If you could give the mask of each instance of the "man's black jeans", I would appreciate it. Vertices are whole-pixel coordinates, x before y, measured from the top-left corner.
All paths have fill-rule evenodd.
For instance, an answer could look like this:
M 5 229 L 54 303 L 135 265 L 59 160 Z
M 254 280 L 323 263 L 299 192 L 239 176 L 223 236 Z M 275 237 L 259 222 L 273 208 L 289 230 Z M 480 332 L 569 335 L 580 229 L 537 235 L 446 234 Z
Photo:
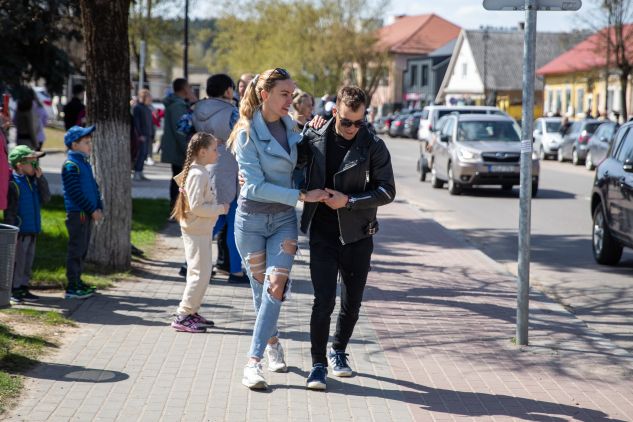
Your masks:
M 373 239 L 370 237 L 348 245 L 341 245 L 337 233 L 329 233 L 321 227 L 313 225 L 310 231 L 310 272 L 315 295 L 310 324 L 311 352 L 313 364 L 320 363 L 327 364 L 326 353 L 331 316 L 335 306 L 338 275 L 340 271 L 342 280 L 341 289 L 341 308 L 338 318 L 332 348 L 338 351 L 345 351 L 358 319 L 364 290 L 370 265 L 370 261 L 373 250 Z

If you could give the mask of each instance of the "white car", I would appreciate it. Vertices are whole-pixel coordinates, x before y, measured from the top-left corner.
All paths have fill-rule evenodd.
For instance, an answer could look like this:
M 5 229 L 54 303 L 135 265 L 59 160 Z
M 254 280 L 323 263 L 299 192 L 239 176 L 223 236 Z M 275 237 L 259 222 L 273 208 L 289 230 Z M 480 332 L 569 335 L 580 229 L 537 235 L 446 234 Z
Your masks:
M 557 156 L 558 150 L 561 147 L 563 140 L 562 134 L 559 132 L 563 118 L 557 117 L 549 117 L 547 118 L 540 118 L 535 121 L 534 126 L 533 138 L 534 144 L 534 151 L 538 152 L 540 160 L 545 160 Z

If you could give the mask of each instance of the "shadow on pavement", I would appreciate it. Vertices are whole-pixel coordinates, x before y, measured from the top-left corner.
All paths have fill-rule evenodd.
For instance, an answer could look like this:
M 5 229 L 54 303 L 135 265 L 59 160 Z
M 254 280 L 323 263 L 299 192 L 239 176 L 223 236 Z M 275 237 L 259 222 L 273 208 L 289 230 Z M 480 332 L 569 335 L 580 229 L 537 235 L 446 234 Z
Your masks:
M 36 368 L 27 374 L 27 377 L 66 382 L 99 383 L 111 383 L 123 381 L 128 379 L 130 375 L 118 371 L 104 370 L 72 365 L 50 363 L 46 362 L 40 362 Z

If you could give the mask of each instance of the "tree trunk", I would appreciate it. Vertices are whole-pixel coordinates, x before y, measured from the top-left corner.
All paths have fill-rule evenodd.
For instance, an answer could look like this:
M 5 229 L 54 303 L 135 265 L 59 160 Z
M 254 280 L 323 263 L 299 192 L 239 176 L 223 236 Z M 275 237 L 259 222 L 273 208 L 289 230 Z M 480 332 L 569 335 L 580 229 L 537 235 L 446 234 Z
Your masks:
M 623 72 L 620 76 L 620 92 L 621 114 L 623 123 L 627 121 L 628 119 L 627 95 L 628 81 L 628 72 Z
M 128 28 L 128 16 L 130 0 L 80 0 L 84 39 L 86 48 L 87 106 L 87 120 L 97 126 L 93 138 L 93 154 L 91 159 L 103 198 L 105 219 L 94 229 L 88 260 L 98 265 L 99 270 L 110 271 L 120 271 L 129 269 L 130 265 L 131 202 L 130 157 L 130 117 L 129 104 L 130 90 Z

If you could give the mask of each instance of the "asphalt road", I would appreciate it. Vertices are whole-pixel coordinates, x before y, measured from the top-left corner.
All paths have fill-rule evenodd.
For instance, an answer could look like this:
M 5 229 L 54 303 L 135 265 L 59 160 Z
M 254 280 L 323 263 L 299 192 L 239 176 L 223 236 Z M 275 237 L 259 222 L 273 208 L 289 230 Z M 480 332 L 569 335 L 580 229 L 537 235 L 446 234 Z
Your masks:
M 607 267 L 596 264 L 591 252 L 591 236 L 590 195 L 594 173 L 564 162 L 547 161 L 542 163 L 539 196 L 532 201 L 532 221 L 531 284 L 567 307 L 592 328 L 605 335 L 619 346 L 633 353 L 633 252 L 626 249 L 619 266 Z M 466 191 L 460 196 L 450 196 L 446 189 L 433 189 L 428 180 L 420 183 L 416 169 L 418 146 L 417 141 L 408 139 L 394 139 L 384 136 L 392 156 L 399 199 L 407 200 L 432 215 L 435 220 L 464 237 L 474 246 L 506 267 L 511 273 L 516 274 L 516 264 L 518 253 L 518 232 L 519 193 L 518 186 L 511 192 L 502 192 L 499 186 Z

